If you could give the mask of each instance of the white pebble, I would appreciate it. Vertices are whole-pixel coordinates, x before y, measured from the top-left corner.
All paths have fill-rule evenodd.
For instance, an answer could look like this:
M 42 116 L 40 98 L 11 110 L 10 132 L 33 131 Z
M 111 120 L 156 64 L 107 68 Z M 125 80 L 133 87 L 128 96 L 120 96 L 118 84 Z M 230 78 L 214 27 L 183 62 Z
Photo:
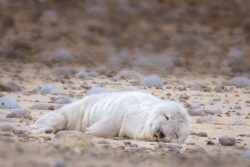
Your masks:
M 235 77 L 229 81 L 229 84 L 241 87 L 250 87 L 250 79 L 242 76 L 237 76 L 239 77 Z
M 15 98 L 8 96 L 4 96 L 0 98 L 0 108 L 5 109 L 18 109 L 22 108 L 20 106 L 15 99 Z
M 162 80 L 158 75 L 154 74 L 146 76 L 145 76 L 141 83 L 143 86 L 150 87 L 155 87 L 159 88 L 162 87 L 163 82 L 162 81 Z
M 39 90 L 41 94 L 45 94 L 60 95 L 64 95 L 66 94 L 64 90 L 58 87 L 51 85 L 44 85 L 38 88 L 38 90 Z

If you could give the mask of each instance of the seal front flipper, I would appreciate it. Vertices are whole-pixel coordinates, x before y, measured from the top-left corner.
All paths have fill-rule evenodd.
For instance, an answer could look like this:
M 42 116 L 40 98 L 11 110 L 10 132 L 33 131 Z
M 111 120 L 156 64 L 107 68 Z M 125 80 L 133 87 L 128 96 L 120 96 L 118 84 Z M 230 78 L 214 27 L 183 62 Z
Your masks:
M 34 124 L 30 125 L 30 129 L 32 133 L 36 133 L 49 132 L 54 133 L 56 132 L 64 129 L 66 125 L 66 120 L 63 114 L 56 112 L 52 112 L 38 119 Z
M 107 138 L 109 137 L 113 137 L 117 135 L 119 130 L 116 126 L 114 122 L 114 119 L 109 117 L 110 118 L 106 118 L 102 119 L 99 121 L 90 126 L 91 127 L 86 128 L 86 134 L 92 135 L 95 136 Z

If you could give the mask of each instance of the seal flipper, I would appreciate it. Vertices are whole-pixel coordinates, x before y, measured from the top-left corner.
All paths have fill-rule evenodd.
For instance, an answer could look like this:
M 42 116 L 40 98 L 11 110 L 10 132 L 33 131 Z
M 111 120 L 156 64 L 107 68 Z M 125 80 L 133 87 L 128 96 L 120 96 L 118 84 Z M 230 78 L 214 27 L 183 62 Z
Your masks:
M 105 138 L 117 136 L 119 129 L 118 129 L 113 121 L 115 119 L 111 118 L 104 118 L 90 126 L 91 127 L 86 128 L 86 134 L 92 135 L 94 136 L 103 137 Z
M 40 133 L 48 131 L 51 132 L 55 133 L 56 132 L 64 129 L 66 125 L 66 120 L 63 114 L 56 112 L 52 112 L 38 119 L 34 124 L 30 125 L 31 132 L 36 133 Z

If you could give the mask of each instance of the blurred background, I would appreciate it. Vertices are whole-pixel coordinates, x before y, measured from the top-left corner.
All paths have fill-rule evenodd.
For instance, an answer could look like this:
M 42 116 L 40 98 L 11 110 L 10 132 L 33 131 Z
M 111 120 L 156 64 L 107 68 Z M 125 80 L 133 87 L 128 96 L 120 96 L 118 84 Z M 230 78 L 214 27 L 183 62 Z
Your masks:
M 90 68 L 109 65 L 108 73 L 123 68 L 129 68 L 147 71 L 157 71 L 163 74 L 178 72 L 186 73 L 187 72 L 227 74 L 236 73 L 246 73 L 250 71 L 249 47 L 250 39 L 250 1 L 240 0 L 158 0 L 154 1 L 144 0 L 106 0 L 80 0 L 0 0 L 0 60 L 8 62 L 15 61 L 22 63 L 38 62 L 49 66 L 65 64 L 72 64 L 83 65 Z

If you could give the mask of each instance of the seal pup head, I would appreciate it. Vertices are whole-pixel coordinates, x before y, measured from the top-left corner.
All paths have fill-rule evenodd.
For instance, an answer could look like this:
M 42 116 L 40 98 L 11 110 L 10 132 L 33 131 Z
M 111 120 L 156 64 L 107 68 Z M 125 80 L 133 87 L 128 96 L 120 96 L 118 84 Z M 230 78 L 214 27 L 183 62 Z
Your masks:
M 152 140 L 157 141 L 167 142 L 174 143 L 183 143 L 188 136 L 190 131 L 190 121 L 189 116 L 185 109 L 179 104 L 178 103 L 169 101 L 170 102 L 164 102 L 158 105 L 153 109 L 150 126 L 150 131 Z

